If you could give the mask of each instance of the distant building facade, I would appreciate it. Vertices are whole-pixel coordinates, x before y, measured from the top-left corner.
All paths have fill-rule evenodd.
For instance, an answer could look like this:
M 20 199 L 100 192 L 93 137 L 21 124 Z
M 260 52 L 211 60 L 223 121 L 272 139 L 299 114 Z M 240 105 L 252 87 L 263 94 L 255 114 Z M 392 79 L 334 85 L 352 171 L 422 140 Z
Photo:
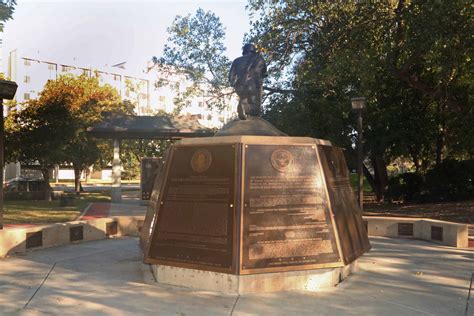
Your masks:
M 21 54 L 17 49 L 9 53 L 7 75 L 19 84 L 15 99 L 19 104 L 38 97 L 48 80 L 54 80 L 64 74 L 84 75 L 92 77 L 98 77 L 102 84 L 107 84 L 117 89 L 123 100 L 128 100 L 135 104 L 135 115 L 153 115 L 161 111 L 172 113 L 177 109 L 175 99 L 192 83 L 183 75 L 177 74 L 169 76 L 159 72 L 158 68 L 148 65 L 146 70 L 138 74 L 131 74 L 126 68 L 126 62 L 121 63 L 100 69 L 68 63 L 62 63 Z M 189 100 L 186 105 L 180 108 L 180 114 L 190 114 L 200 116 L 199 123 L 206 127 L 216 128 L 221 126 L 233 117 L 237 106 L 237 101 L 235 97 L 228 97 L 228 106 L 222 110 L 210 109 L 206 104 L 208 96 L 204 95 L 194 97 Z M 164 86 L 157 86 L 156 82 L 165 77 L 169 84 Z
M 125 62 L 106 67 L 98 68 L 80 65 L 73 62 L 60 62 L 38 57 L 33 54 L 22 53 L 19 49 L 9 52 L 7 68 L 7 76 L 13 81 L 17 82 L 18 86 L 15 99 L 19 105 L 29 100 L 38 98 L 48 80 L 55 80 L 60 76 L 66 74 L 93 76 L 98 77 L 101 83 L 110 85 L 118 91 L 123 100 L 128 100 L 135 104 L 135 115 L 153 115 L 162 111 L 169 113 L 176 112 L 177 107 L 175 100 L 191 83 L 184 75 L 176 74 L 171 76 L 162 73 L 155 67 L 148 64 L 145 71 L 137 74 L 127 70 Z M 227 106 L 222 110 L 210 109 L 206 104 L 208 97 L 204 95 L 193 97 L 180 109 L 179 114 L 183 115 L 190 114 L 197 117 L 201 125 L 210 128 L 219 128 L 235 116 L 238 100 L 230 95 L 226 101 Z M 8 165 L 4 173 L 6 180 L 22 175 L 19 163 Z M 155 83 L 166 76 L 168 85 L 157 85 Z

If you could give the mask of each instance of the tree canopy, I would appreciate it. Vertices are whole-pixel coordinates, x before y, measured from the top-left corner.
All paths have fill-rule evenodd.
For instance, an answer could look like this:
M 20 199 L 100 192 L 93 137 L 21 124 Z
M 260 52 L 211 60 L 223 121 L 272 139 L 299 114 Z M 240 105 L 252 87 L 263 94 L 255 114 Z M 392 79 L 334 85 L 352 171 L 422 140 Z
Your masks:
M 350 150 L 355 136 L 355 120 L 350 108 L 350 97 L 365 96 L 368 100 L 364 130 L 366 142 L 366 166 L 374 172 L 366 174 L 381 196 L 387 181 L 387 165 L 393 158 L 401 156 L 410 158 L 419 170 L 450 157 L 474 157 L 474 131 L 470 126 L 474 120 L 472 98 L 473 8 L 464 1 L 444 1 L 429 3 L 422 1 L 388 1 L 374 5 L 368 2 L 353 1 L 341 2 L 317 2 L 306 0 L 290 0 L 280 1 L 250 0 L 247 6 L 253 17 L 252 31 L 247 38 L 260 46 L 269 62 L 269 74 L 279 78 L 284 74 L 291 74 L 285 83 L 294 93 L 287 95 L 274 95 L 267 105 L 267 118 L 290 134 L 304 134 L 327 139 Z
M 206 12 L 202 9 L 198 9 L 194 15 L 176 16 L 172 24 L 168 29 L 169 38 L 160 57 L 153 57 L 154 62 L 162 72 L 178 73 L 187 77 L 193 83 L 184 90 L 174 89 L 178 94 L 175 104 L 182 106 L 193 97 L 205 95 L 207 104 L 211 107 L 224 107 L 227 100 L 225 96 L 230 94 L 227 76 L 231 61 L 225 55 L 226 48 L 223 43 L 225 36 L 225 30 L 218 16 L 211 11 Z M 158 86 L 170 84 L 168 79 L 164 78 L 157 82 Z
M 0 3 L 0 32 L 3 32 L 4 25 L 4 21 L 5 22 L 13 18 L 13 15 L 16 4 L 16 0 L 2 0 Z
M 103 112 L 110 111 L 128 113 L 132 110 L 126 103 L 122 103 L 118 92 L 109 85 L 101 85 L 98 78 L 85 76 L 62 75 L 56 80 L 50 80 L 45 86 L 38 99 L 30 100 L 17 111 L 13 111 L 6 121 L 6 137 L 8 160 L 33 163 L 39 162 L 45 172 L 57 164 L 69 163 L 73 166 L 75 173 L 76 190 L 79 190 L 80 173 L 99 159 L 101 154 L 98 141 L 86 133 L 86 128 L 101 120 Z M 50 178 L 44 173 L 45 179 Z

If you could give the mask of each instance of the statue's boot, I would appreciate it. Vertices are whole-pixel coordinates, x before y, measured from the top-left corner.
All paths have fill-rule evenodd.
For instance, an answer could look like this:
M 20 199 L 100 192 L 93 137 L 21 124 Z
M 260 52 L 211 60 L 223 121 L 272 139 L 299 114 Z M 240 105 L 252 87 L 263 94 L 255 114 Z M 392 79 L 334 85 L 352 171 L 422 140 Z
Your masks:
M 237 110 L 239 119 L 242 120 L 246 120 L 246 116 L 244 112 L 243 105 L 242 107 L 242 102 L 239 102 Z

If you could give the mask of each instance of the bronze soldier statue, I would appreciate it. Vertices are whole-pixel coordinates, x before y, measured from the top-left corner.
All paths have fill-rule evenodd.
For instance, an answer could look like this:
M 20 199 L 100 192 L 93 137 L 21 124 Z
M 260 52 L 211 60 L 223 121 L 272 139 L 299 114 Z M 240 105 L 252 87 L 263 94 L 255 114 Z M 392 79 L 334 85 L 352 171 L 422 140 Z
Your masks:
M 255 46 L 251 44 L 246 44 L 243 48 L 243 55 L 233 61 L 229 74 L 230 85 L 234 88 L 239 97 L 238 111 L 238 115 L 241 120 L 245 120 L 247 116 L 261 116 L 261 101 L 263 90 L 263 78 L 267 76 L 267 70 L 265 61 L 262 57 L 256 50 Z

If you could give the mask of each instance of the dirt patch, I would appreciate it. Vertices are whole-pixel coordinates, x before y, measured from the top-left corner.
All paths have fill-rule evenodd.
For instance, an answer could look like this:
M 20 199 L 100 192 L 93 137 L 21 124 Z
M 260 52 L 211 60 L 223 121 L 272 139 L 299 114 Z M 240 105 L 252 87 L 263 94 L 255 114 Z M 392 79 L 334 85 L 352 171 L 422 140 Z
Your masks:
M 469 201 L 438 203 L 434 203 L 412 204 L 408 203 L 400 204 L 374 203 L 364 204 L 364 215 L 369 216 L 392 216 L 415 217 L 421 217 L 448 221 L 462 223 L 474 224 L 474 200 Z

